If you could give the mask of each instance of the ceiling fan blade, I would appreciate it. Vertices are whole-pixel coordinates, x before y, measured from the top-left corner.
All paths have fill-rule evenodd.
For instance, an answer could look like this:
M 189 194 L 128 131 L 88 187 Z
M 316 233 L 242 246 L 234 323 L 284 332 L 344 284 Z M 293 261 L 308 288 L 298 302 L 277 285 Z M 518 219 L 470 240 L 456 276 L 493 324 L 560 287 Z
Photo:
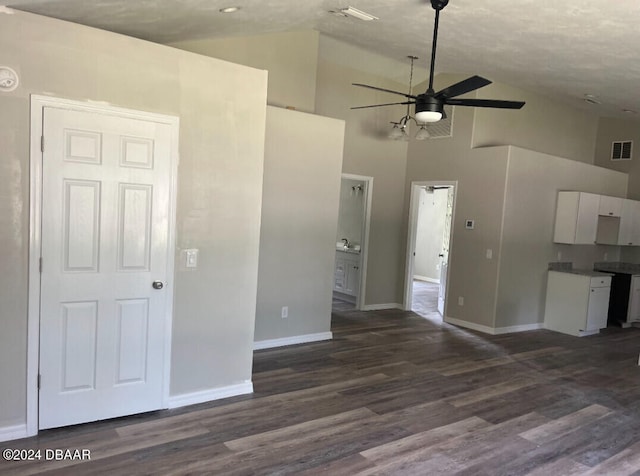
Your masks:
M 349 109 L 361 109 L 368 108 L 385 106 L 394 105 L 408 105 L 416 103 L 413 101 L 407 101 L 405 102 L 389 103 L 372 105 L 364 106 L 352 107 Z
M 399 95 L 405 96 L 405 97 L 414 99 L 417 97 L 415 96 L 400 92 L 386 89 L 368 85 L 359 83 L 352 83 L 352 85 L 356 86 L 363 87 L 379 91 L 386 92 Z
M 480 99 L 445 99 L 444 103 L 449 105 L 460 106 L 483 107 L 495 108 L 510 109 L 521 109 L 525 105 L 525 101 L 510 101 L 502 100 Z
M 443 99 L 455 97 L 475 90 L 491 84 L 493 82 L 489 80 L 476 75 L 454 84 L 436 93 L 435 97 L 439 99 Z

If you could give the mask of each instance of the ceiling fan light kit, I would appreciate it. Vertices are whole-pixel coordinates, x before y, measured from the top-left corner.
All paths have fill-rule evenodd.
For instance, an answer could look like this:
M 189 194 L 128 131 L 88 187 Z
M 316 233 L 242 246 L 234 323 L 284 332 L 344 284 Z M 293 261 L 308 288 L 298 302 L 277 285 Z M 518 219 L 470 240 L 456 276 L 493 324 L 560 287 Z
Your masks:
M 431 0 L 431 5 L 435 11 L 435 16 L 428 88 L 423 94 L 412 95 L 411 86 L 408 94 L 358 83 L 352 85 L 403 96 L 408 100 L 402 102 L 379 104 L 368 106 L 351 107 L 357 109 L 394 105 L 415 105 L 415 118 L 407 115 L 403 118 L 404 122 L 398 123 L 399 128 L 410 120 L 414 120 L 418 123 L 433 123 L 439 121 L 444 117 L 444 105 L 512 109 L 521 109 L 526 102 L 520 101 L 513 101 L 482 99 L 458 99 L 457 97 L 491 84 L 490 80 L 477 76 L 473 76 L 450 86 L 437 92 L 433 90 L 433 85 L 440 11 L 446 7 L 450 0 Z M 410 56 L 412 60 L 412 73 L 413 71 L 413 60 L 418 58 Z

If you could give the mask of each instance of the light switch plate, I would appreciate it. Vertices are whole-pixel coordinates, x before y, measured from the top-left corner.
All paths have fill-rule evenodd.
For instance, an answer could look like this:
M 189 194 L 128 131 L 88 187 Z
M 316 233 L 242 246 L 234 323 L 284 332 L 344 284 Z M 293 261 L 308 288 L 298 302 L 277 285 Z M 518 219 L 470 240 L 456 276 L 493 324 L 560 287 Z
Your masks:
M 183 251 L 185 251 L 185 266 L 188 268 L 197 268 L 198 262 L 198 249 L 188 249 Z

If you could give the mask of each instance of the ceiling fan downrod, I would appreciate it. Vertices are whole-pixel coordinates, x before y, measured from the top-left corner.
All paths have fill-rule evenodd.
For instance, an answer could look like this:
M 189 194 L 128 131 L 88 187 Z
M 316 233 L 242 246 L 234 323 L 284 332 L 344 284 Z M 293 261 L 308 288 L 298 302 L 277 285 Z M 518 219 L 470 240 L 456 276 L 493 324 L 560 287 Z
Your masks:
M 433 92 L 433 84 L 435 64 L 436 53 L 438 32 L 439 20 L 440 11 L 446 7 L 449 1 L 450 0 L 431 0 L 431 4 L 435 12 L 434 30 L 433 33 L 432 50 L 430 67 L 429 82 L 428 90 Z

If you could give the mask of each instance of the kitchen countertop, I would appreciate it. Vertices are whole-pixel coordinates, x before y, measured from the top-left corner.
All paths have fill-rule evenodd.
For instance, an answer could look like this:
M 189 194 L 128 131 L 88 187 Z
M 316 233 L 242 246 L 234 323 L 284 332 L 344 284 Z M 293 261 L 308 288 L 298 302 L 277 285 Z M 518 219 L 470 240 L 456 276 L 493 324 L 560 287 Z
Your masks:
M 594 269 L 598 271 L 610 273 L 619 274 L 640 275 L 640 265 L 632 263 L 616 262 L 600 262 L 598 263 L 594 263 Z
M 583 275 L 593 277 L 598 277 L 611 276 L 611 273 L 607 272 L 603 272 L 602 270 L 576 269 L 561 269 L 557 270 L 551 270 L 551 271 L 564 273 L 571 274 Z

